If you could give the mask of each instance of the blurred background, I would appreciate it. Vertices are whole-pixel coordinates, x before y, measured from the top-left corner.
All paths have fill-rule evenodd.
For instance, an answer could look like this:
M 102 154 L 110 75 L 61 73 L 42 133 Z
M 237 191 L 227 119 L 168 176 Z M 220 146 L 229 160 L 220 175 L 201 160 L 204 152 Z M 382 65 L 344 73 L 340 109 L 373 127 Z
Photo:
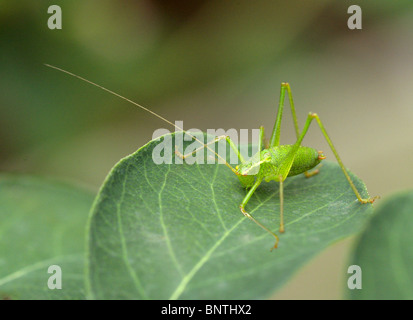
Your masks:
M 269 136 L 274 123 L 281 82 L 290 82 L 292 88 L 299 121 L 302 126 L 309 111 L 318 113 L 347 167 L 365 181 L 371 195 L 386 196 L 396 191 L 412 187 L 413 177 L 411 162 L 413 155 L 413 1 L 364 0 L 359 2 L 323 0 L 308 1 L 186 0 L 175 1 L 147 0 L 138 1 L 92 0 L 62 1 L 0 0 L 0 171 L 52 176 L 82 184 L 96 191 L 114 164 L 149 141 L 156 129 L 163 127 L 173 131 L 167 124 L 127 103 L 85 83 L 44 66 L 43 62 L 55 65 L 83 76 L 142 104 L 172 121 L 183 120 L 185 129 L 196 128 L 252 129 L 264 125 Z M 341 299 L 345 290 L 349 252 L 355 239 L 347 239 L 332 246 L 302 269 L 273 299 Z M 335 160 L 318 128 L 314 124 L 303 144 L 323 150 L 330 160 Z M 362 30 L 351 30 L 347 27 L 348 7 L 356 3 L 362 8 Z M 47 25 L 49 5 L 62 7 L 62 30 L 50 30 Z M 281 143 L 293 143 L 295 136 L 290 114 L 287 109 L 282 128 Z

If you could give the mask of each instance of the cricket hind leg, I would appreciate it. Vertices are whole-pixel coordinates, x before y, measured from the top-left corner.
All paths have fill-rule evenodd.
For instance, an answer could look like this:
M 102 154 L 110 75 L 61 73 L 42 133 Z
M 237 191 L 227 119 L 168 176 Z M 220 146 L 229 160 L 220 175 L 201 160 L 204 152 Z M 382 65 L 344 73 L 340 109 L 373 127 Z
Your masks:
M 269 148 L 277 146 L 280 144 L 280 136 L 282 117 L 283 113 L 284 103 L 286 92 L 288 96 L 294 126 L 297 140 L 299 139 L 300 133 L 295 108 L 292 92 L 289 83 L 285 83 L 281 83 L 280 97 L 276 120 L 274 125 L 273 130 L 269 144 Z M 310 172 L 308 171 L 304 172 L 304 175 L 308 178 L 313 176 L 319 173 L 319 169 L 316 169 Z
M 280 91 L 280 98 L 277 113 L 277 115 L 269 144 L 269 148 L 274 147 L 280 145 L 280 136 L 282 117 L 283 113 L 284 103 L 286 92 L 289 99 L 295 130 L 297 138 L 297 140 L 300 134 L 295 109 L 294 102 L 291 90 L 289 83 L 282 83 Z
M 359 192 L 350 177 L 345 167 L 334 146 L 330 138 L 319 117 L 316 113 L 309 113 L 307 120 L 301 133 L 300 137 L 297 142 L 301 143 L 302 140 L 307 132 L 312 120 L 316 120 L 323 135 L 330 147 L 336 159 L 346 178 L 350 186 L 357 198 L 359 202 L 363 204 L 368 203 L 373 203 L 379 196 L 366 198 L 366 199 L 362 198 Z
M 317 122 L 325 138 L 336 158 L 338 163 L 344 174 L 350 186 L 357 198 L 359 202 L 363 204 L 368 203 L 372 203 L 379 197 L 368 198 L 366 199 L 362 198 L 359 192 L 355 186 L 342 162 L 323 125 L 319 117 L 316 113 L 309 113 L 305 124 L 296 142 L 291 149 L 280 166 L 278 170 L 278 177 L 280 185 L 280 232 L 285 232 L 283 217 L 284 206 L 283 203 L 283 183 L 289 172 L 293 162 L 296 154 L 308 130 L 312 120 L 316 119 Z M 317 173 L 310 172 L 306 174 L 312 176 Z M 326 158 L 320 152 L 320 159 Z

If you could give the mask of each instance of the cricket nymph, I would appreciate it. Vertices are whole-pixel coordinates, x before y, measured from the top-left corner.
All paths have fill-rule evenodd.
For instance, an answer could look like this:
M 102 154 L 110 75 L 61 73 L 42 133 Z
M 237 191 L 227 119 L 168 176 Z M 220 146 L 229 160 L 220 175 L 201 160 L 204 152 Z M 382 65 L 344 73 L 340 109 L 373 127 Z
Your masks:
M 250 159 L 236 167 L 239 179 L 243 185 L 247 188 L 251 187 L 254 183 L 256 177 L 268 182 L 273 180 L 280 181 L 280 177 L 286 178 L 307 172 L 315 167 L 325 158 L 322 152 L 310 147 L 298 146 L 298 151 L 296 145 L 280 145 L 267 149 L 265 149 L 257 153 Z M 295 152 L 295 156 L 291 157 L 292 156 Z
M 318 173 L 318 168 L 309 172 L 325 158 L 322 152 L 312 148 L 300 146 L 313 120 L 315 120 L 335 157 L 343 173 L 360 204 L 373 203 L 378 197 L 363 198 L 352 181 L 318 115 L 312 112 L 308 113 L 306 121 L 300 133 L 292 96 L 290 84 L 282 82 L 281 87 L 280 97 L 276 119 L 268 146 L 265 142 L 264 128 L 260 126 L 260 137 L 258 145 L 258 151 L 250 160 L 245 160 L 237 147 L 229 137 L 224 135 L 216 138 L 212 142 L 205 144 L 190 133 L 186 132 L 203 146 L 186 154 L 181 154 L 175 150 L 176 155 L 182 158 L 191 157 L 199 150 L 206 148 L 214 153 L 228 167 L 236 174 L 244 187 L 248 190 L 239 207 L 243 215 L 254 222 L 264 230 L 274 237 L 275 243 L 271 249 L 277 248 L 279 239 L 273 231 L 262 224 L 246 211 L 245 207 L 262 181 L 279 181 L 280 217 L 280 232 L 285 232 L 283 214 L 284 192 L 283 194 L 284 180 L 288 177 L 303 173 L 307 177 L 311 177 Z M 297 139 L 294 145 L 280 145 L 280 134 L 285 95 L 288 94 Z M 102 86 L 63 69 L 46 64 L 46 66 L 65 73 L 86 82 L 120 98 L 153 115 L 180 130 L 184 130 L 158 114 L 147 108 Z M 225 140 L 240 159 L 240 165 L 234 168 L 222 157 L 208 146 L 219 141 Z

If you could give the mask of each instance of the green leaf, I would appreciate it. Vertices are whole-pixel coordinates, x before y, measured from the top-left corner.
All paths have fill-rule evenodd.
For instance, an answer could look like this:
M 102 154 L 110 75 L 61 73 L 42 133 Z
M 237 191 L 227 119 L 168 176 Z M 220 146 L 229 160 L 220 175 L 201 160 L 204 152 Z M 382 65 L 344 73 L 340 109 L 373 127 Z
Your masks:
M 24 176 L 0 175 L 0 299 L 84 299 L 84 265 L 85 227 L 89 210 L 93 202 L 93 195 L 80 189 L 62 183 L 39 178 Z M 57 265 L 61 267 L 62 275 L 62 289 L 49 290 L 47 283 L 50 276 L 47 269 L 52 265 Z
M 372 205 L 360 205 L 337 164 L 326 162 L 317 176 L 307 179 L 302 175 L 286 179 L 284 192 L 286 232 L 280 236 L 279 248 L 270 252 L 275 239 L 241 214 L 239 205 L 246 194 L 237 177 L 224 164 L 210 164 L 190 165 L 186 164 L 156 165 L 152 159 L 152 151 L 159 141 L 151 141 L 135 153 L 123 159 L 113 168 L 96 199 L 91 215 L 88 251 L 88 293 L 91 298 L 106 299 L 255 299 L 267 297 L 288 280 L 297 269 L 312 257 L 333 242 L 357 232 L 372 212 Z M 262 183 L 248 204 L 246 209 L 265 225 L 278 231 L 279 219 L 279 204 L 278 183 Z M 364 197 L 368 195 L 363 183 L 352 175 L 356 185 Z
M 362 289 L 351 289 L 348 296 L 352 299 L 413 299 L 413 251 L 412 247 L 413 239 L 413 190 L 390 197 L 387 201 L 382 203 L 375 213 L 359 240 L 353 256 L 351 260 L 352 264 L 360 266 L 362 273 Z

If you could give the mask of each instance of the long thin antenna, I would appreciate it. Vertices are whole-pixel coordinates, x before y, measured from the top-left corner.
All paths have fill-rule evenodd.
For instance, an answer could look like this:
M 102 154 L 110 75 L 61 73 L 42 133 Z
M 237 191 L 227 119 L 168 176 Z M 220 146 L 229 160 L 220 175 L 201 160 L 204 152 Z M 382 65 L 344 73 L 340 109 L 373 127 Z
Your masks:
M 233 168 L 229 165 L 225 159 L 209 147 L 205 143 L 201 141 L 189 132 L 187 132 L 175 124 L 160 115 L 149 109 L 115 92 L 100 85 L 73 73 L 58 67 L 44 63 L 45 66 L 59 71 L 67 74 L 71 76 L 79 79 L 85 82 L 101 89 L 128 102 L 146 111 L 174 127 L 188 134 L 192 137 L 198 142 L 206 148 L 214 153 L 234 172 L 235 172 Z
M 148 112 L 158 118 L 175 127 L 180 130 L 184 131 L 184 130 L 170 121 L 156 113 L 145 107 L 121 95 L 113 91 L 95 83 L 80 76 L 73 73 L 52 65 L 48 64 L 43 64 L 46 66 L 51 68 L 62 72 L 79 79 L 92 85 L 97 87 L 130 103 Z

